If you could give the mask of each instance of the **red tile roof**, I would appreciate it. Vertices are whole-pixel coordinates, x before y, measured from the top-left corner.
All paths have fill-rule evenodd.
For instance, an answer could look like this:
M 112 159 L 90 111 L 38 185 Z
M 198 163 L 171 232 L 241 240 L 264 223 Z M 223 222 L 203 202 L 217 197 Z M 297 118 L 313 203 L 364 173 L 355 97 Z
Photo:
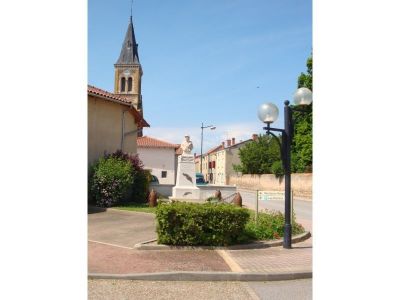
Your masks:
M 249 140 L 242 141 L 238 143 L 236 143 L 232 145 L 225 147 L 221 144 L 215 147 L 210 149 L 210 150 L 203 154 L 203 155 L 207 155 L 212 153 L 220 151 L 220 150 L 233 148 L 239 145 L 241 145 L 248 142 L 254 140 L 252 139 L 247 139 Z
M 88 84 L 87 92 L 88 90 L 88 95 L 90 95 L 100 97 L 106 100 L 118 103 L 124 105 L 129 106 L 131 112 L 135 119 L 135 120 L 140 128 L 146 127 L 150 127 L 150 126 L 147 122 L 135 108 L 131 105 L 131 101 L 125 98 L 118 95 L 114 94 L 93 86 L 89 85 Z
M 144 137 L 138 137 L 137 141 L 137 145 L 138 147 L 149 148 L 171 148 L 176 149 L 180 147 L 180 145 L 178 144 L 174 144 L 170 143 L 160 140 L 146 136 L 142 136 Z
M 101 96 L 110 100 L 113 100 L 117 102 L 121 102 L 121 104 L 129 105 L 130 107 L 131 102 L 128 100 L 124 98 L 106 91 L 90 85 L 88 85 L 88 94 L 92 94 L 94 95 Z
M 207 154 L 211 154 L 211 153 L 219 151 L 224 149 L 224 146 L 221 144 L 211 149 L 207 152 L 205 153 Z

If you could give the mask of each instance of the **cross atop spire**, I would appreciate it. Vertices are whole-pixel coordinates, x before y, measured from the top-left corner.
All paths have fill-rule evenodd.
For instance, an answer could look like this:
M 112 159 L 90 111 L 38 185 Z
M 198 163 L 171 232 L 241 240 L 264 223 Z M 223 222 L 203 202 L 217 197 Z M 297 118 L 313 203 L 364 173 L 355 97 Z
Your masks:
M 116 65 L 131 65 L 133 64 L 140 65 L 139 58 L 138 49 L 138 45 L 136 42 L 133 25 L 132 18 L 132 14 L 130 17 L 130 21 L 128 27 L 122 47 L 118 61 L 117 60 Z

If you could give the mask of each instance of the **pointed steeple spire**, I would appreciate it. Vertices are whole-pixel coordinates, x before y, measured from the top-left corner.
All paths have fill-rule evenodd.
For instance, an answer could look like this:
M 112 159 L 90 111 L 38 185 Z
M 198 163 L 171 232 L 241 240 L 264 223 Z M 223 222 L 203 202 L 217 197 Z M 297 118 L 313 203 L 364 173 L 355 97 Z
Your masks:
M 132 18 L 132 14 L 130 17 L 130 21 L 128 27 L 122 47 L 118 61 L 117 60 L 116 65 L 128 65 L 135 64 L 140 65 L 139 58 L 138 49 L 138 45 L 136 42 L 133 25 Z

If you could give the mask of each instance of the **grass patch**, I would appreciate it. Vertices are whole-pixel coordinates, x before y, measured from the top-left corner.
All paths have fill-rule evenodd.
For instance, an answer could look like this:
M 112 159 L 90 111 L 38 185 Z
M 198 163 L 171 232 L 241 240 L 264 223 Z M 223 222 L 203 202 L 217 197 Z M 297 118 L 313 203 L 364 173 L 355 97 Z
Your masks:
M 147 203 L 127 203 L 125 204 L 120 204 L 118 205 L 113 207 L 113 208 L 122 210 L 133 211 L 149 213 L 153 213 L 153 215 L 156 211 L 156 207 L 149 207 L 149 204 Z

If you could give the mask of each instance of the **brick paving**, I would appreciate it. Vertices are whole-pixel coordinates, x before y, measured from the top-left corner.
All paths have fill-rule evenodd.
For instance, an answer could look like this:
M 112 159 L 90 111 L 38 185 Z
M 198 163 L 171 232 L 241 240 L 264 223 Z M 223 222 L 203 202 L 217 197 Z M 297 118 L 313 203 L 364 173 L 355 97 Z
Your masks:
M 129 249 L 89 242 L 88 253 L 88 265 L 89 273 L 127 274 L 132 273 L 149 273 L 162 272 L 185 271 L 230 271 L 230 269 L 223 259 L 216 251 L 206 250 L 137 250 Z
M 292 244 L 293 249 L 285 249 L 281 247 L 275 247 L 264 249 L 242 250 L 232 250 L 226 251 L 230 256 L 240 267 L 244 272 L 277 273 L 302 272 L 308 272 L 312 271 L 312 242 L 308 240 L 304 242 L 296 244 Z

